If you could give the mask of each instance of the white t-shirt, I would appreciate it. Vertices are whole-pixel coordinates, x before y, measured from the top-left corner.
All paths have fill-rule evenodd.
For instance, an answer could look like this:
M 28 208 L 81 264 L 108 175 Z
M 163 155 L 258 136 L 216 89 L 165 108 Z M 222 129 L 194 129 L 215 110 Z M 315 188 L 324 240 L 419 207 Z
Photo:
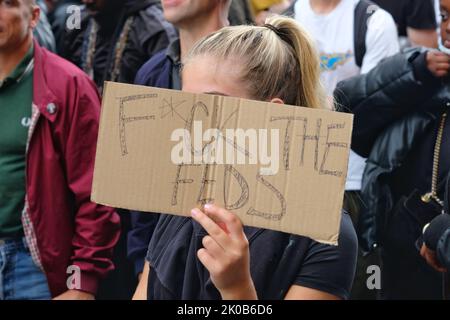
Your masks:
M 366 36 L 366 52 L 360 69 L 356 64 L 354 42 L 354 11 L 359 0 L 342 0 L 332 12 L 324 15 L 317 14 L 311 9 L 310 0 L 298 0 L 295 6 L 295 19 L 308 30 L 315 40 L 321 56 L 322 74 L 322 80 L 327 92 L 331 97 L 337 84 L 341 81 L 354 76 L 368 72 L 373 68 L 383 59 L 399 52 L 397 28 L 391 14 L 379 8 L 371 17 L 368 22 L 368 28 Z M 346 190 L 360 190 L 362 176 L 365 165 L 365 160 L 351 150 L 346 185 Z
M 439 32 L 441 20 L 440 9 L 440 1 L 438 0 L 433 1 L 435 2 L 435 7 L 436 19 L 438 27 L 437 29 L 438 31 Z

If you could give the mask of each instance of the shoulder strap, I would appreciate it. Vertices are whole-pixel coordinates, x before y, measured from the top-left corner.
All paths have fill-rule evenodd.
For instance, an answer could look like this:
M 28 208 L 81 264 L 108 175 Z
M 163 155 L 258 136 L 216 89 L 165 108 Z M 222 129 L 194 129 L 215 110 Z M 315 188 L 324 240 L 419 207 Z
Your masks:
M 354 40 L 355 56 L 356 64 L 361 68 L 363 60 L 366 52 L 366 37 L 368 26 L 368 20 L 379 7 L 374 3 L 369 0 L 360 0 L 355 9 L 354 14 Z

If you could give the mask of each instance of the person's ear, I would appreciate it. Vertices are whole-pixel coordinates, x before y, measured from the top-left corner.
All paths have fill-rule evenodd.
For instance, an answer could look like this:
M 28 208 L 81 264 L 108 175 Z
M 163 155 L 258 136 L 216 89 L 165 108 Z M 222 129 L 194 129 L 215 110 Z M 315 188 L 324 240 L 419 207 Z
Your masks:
M 41 13 L 40 7 L 36 5 L 32 7 L 31 16 L 31 20 L 30 27 L 34 30 L 39 22 L 40 18 L 40 11 Z
M 272 103 L 281 104 L 285 104 L 285 103 L 282 99 L 278 98 L 273 98 L 269 101 Z

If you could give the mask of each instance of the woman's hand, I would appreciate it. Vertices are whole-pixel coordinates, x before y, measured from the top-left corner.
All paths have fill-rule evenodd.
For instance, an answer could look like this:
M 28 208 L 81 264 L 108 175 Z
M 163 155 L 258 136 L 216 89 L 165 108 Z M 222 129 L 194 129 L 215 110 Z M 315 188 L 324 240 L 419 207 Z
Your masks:
M 191 212 L 192 217 L 207 231 L 209 235 L 204 237 L 202 241 L 204 247 L 197 252 L 198 258 L 209 272 L 212 281 L 221 294 L 223 300 L 234 299 L 257 299 L 256 291 L 250 273 L 250 263 L 249 244 L 244 232 L 242 224 L 236 215 L 220 207 L 210 204 L 205 204 L 205 213 L 198 209 L 193 209 Z

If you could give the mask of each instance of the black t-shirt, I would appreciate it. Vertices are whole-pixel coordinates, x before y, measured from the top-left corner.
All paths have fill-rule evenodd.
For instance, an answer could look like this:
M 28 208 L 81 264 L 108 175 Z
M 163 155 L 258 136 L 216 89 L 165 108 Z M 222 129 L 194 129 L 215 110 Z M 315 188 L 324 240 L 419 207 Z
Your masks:
M 318 243 L 308 238 L 280 232 L 250 227 L 243 227 L 250 244 L 250 268 L 252 277 L 259 299 L 283 299 L 291 286 L 296 285 L 315 289 L 329 293 L 345 299 L 349 298 L 355 272 L 357 252 L 357 239 L 351 220 L 347 214 L 343 214 L 338 246 L 327 245 Z M 202 246 L 201 240 L 207 234 L 198 223 L 189 218 L 166 215 L 161 215 L 149 245 L 147 257 L 151 269 L 148 282 L 148 299 L 198 299 L 203 300 L 220 299 L 220 293 L 211 282 L 208 271 L 201 263 L 197 257 L 197 252 Z
M 409 27 L 415 29 L 436 29 L 436 17 L 433 0 L 371 0 L 390 13 L 393 17 L 398 27 L 399 35 L 402 36 L 407 36 L 407 28 Z

